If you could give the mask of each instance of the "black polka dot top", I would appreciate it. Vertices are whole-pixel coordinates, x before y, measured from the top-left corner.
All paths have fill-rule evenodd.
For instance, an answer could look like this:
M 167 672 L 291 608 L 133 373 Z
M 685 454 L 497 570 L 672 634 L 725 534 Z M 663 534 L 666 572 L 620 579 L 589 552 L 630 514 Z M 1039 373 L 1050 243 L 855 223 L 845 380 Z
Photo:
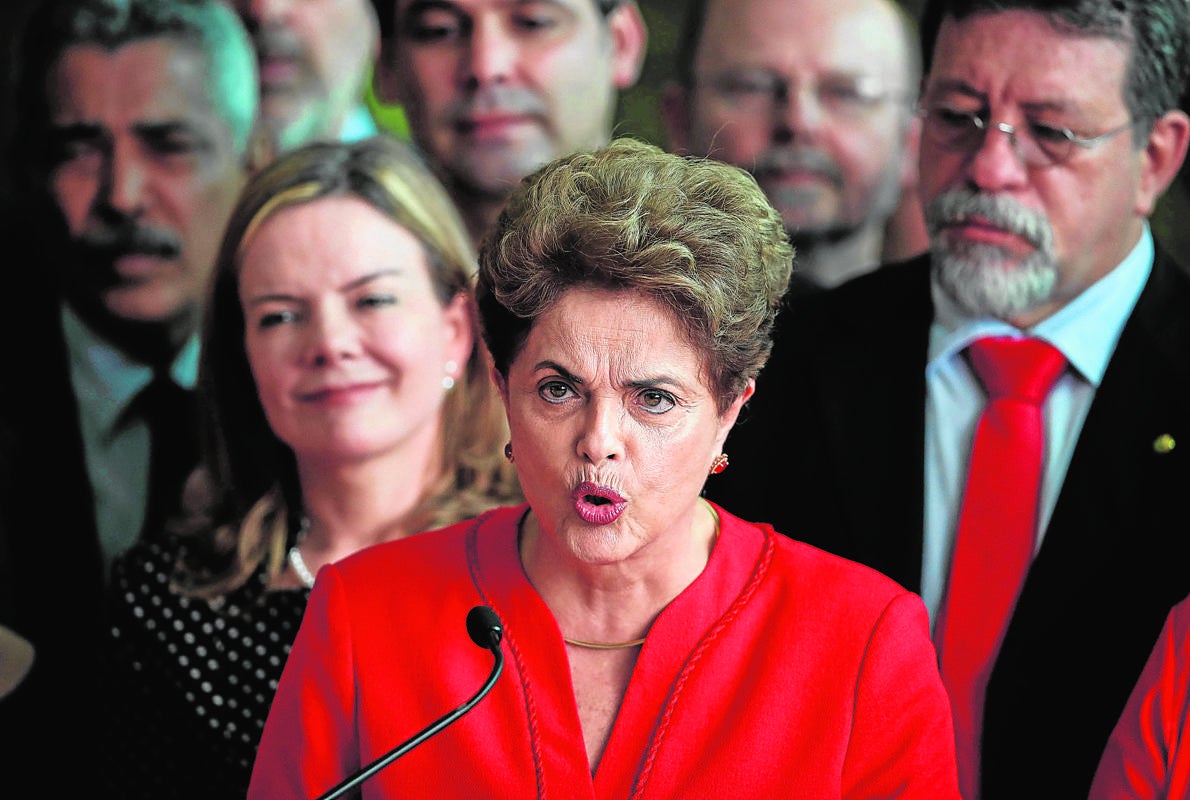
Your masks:
M 109 735 L 104 738 L 110 790 L 124 797 L 244 798 L 256 749 L 286 657 L 298 630 L 309 595 L 308 588 L 267 592 L 263 566 L 242 588 L 217 602 L 178 596 L 169 585 L 177 550 L 145 541 L 118 560 L 113 570 L 112 651 L 106 672 Z

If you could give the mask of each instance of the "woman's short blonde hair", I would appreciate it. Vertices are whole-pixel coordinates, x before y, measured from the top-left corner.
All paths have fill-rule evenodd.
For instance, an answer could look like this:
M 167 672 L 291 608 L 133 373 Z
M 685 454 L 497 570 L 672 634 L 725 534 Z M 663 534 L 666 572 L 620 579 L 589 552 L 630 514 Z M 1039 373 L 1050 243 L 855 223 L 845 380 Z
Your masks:
M 435 293 L 444 306 L 459 295 L 473 297 L 475 257 L 466 229 L 444 189 L 412 148 L 380 135 L 361 142 L 311 144 L 280 157 L 250 180 L 232 213 L 218 258 L 204 322 L 198 384 L 206 415 L 206 459 L 210 497 L 200 504 L 177 583 L 180 589 L 201 596 L 217 596 L 240 586 L 264 562 L 272 575 L 284 568 L 284 555 L 296 535 L 303 507 L 294 454 L 270 428 L 257 393 L 244 344 L 245 322 L 239 291 L 240 256 L 260 224 L 282 209 L 332 196 L 358 197 L 415 236 L 425 250 Z M 476 343 L 461 376 L 444 400 L 441 473 L 412 515 L 415 529 L 428 530 L 473 516 L 487 508 L 521 500 L 514 472 L 501 455 L 508 428 L 490 376 L 490 362 L 478 341 L 478 321 L 471 301 L 471 322 Z
M 497 370 L 506 376 L 535 320 L 572 287 L 591 286 L 640 290 L 667 308 L 686 329 L 689 339 L 704 355 L 704 370 L 722 413 L 760 371 L 772 348 L 772 324 L 791 275 L 793 252 L 782 222 L 752 177 L 738 168 L 711 160 L 667 154 L 654 146 L 620 138 L 604 149 L 560 158 L 527 177 L 511 198 L 481 250 L 477 293 L 485 338 Z

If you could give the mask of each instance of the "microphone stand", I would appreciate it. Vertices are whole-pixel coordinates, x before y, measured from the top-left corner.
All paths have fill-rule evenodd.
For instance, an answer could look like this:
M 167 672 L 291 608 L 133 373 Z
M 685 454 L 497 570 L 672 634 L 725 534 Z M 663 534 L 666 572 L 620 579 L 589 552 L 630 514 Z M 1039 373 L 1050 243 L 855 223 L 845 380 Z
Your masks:
M 468 616 L 468 628 L 474 643 L 489 650 L 494 654 L 494 663 L 490 675 L 478 692 L 458 707 L 438 719 L 406 741 L 318 797 L 317 800 L 336 800 L 460 718 L 482 699 L 491 690 L 503 670 L 504 658 L 500 645 L 503 631 L 498 618 L 490 609 L 481 606 L 474 609 Z M 473 617 L 481 625 L 491 619 L 490 628 L 483 631 L 490 638 L 488 643 L 482 642 L 482 635 L 473 628 Z M 491 617 L 476 615 L 481 609 Z

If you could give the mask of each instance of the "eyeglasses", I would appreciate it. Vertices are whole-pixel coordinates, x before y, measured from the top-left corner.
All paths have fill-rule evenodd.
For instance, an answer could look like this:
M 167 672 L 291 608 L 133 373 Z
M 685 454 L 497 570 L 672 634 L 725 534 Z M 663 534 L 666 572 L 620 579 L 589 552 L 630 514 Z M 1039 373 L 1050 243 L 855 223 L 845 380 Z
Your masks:
M 788 79 L 765 70 L 724 72 L 695 80 L 696 86 L 707 90 L 727 106 L 746 113 L 764 113 L 786 104 L 795 90 Z M 820 108 L 831 116 L 845 118 L 859 117 L 884 102 L 894 99 L 906 100 L 909 96 L 904 92 L 891 90 L 881 86 L 879 79 L 869 76 L 833 76 L 816 83 L 810 88 Z
M 1070 159 L 1077 148 L 1090 149 L 1135 126 L 1135 121 L 1131 120 L 1118 127 L 1093 137 L 1078 136 L 1069 129 L 1031 122 L 1019 127 L 1002 122 L 989 122 L 981 112 L 965 112 L 939 106 L 919 108 L 918 113 L 923 119 L 923 135 L 933 143 L 948 150 L 969 153 L 974 152 L 981 147 L 990 128 L 1005 133 L 1019 158 L 1029 167 L 1046 167 L 1060 164 Z

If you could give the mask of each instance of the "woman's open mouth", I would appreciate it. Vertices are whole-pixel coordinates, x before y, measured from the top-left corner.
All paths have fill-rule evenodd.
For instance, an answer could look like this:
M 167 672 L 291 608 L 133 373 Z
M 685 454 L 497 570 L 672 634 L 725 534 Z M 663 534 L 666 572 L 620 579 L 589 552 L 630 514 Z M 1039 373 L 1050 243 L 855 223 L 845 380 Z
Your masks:
M 621 515 L 627 505 L 627 501 L 612 489 L 589 482 L 582 482 L 572 493 L 576 511 L 583 520 L 590 524 L 601 525 L 613 522 Z

